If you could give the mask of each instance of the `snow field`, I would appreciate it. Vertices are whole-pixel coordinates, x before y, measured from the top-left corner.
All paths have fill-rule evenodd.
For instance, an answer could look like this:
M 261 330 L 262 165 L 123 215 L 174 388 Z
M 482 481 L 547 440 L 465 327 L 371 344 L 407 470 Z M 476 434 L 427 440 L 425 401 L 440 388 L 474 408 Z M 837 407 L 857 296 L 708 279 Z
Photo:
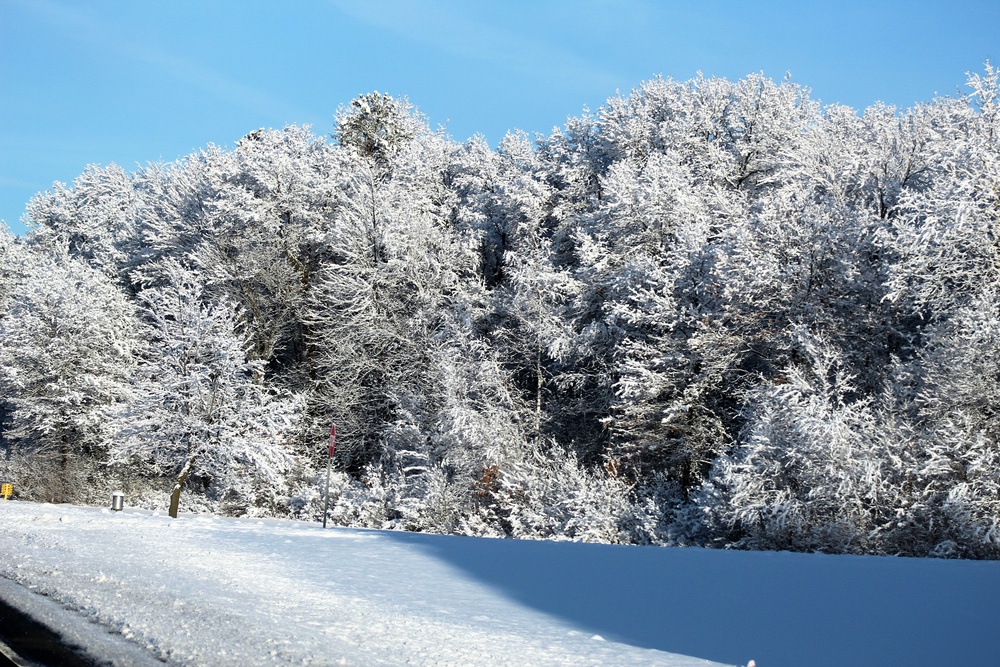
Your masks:
M 1000 562 L 597 545 L 566 542 L 486 539 L 388 531 L 334 528 L 286 520 L 233 519 L 185 514 L 176 520 L 140 509 L 114 513 L 107 509 L 0 501 L 0 574 L 107 628 L 171 665 L 656 665 L 668 667 L 747 664 L 752 658 L 759 667 L 972 667 L 1000 665 Z
M 615 665 L 707 666 L 718 663 L 602 640 L 586 629 L 514 601 L 417 544 L 377 531 L 333 529 L 289 521 L 236 520 L 186 515 L 177 520 L 150 513 L 11 502 L 0 505 L 0 574 L 79 612 L 81 616 L 111 629 L 171 664 L 196 665 Z

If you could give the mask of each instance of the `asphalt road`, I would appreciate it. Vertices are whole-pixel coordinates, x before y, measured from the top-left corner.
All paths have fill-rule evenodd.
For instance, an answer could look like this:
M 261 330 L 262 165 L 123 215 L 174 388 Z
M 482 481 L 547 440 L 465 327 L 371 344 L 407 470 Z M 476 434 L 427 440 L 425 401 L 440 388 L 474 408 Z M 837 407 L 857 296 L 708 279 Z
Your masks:
M 95 663 L 83 657 L 72 648 L 65 645 L 57 634 L 4 602 L 0 598 L 0 667 L 95 667 Z

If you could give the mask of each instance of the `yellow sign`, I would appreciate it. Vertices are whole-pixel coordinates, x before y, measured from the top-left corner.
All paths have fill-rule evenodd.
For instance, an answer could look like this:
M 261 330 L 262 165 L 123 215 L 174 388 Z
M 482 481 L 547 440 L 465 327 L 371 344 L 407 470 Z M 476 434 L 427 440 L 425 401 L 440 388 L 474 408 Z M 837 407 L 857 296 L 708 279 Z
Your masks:
M 0 495 L 3 495 L 5 501 L 9 499 L 13 492 L 13 485 L 9 483 L 5 483 L 0 486 Z

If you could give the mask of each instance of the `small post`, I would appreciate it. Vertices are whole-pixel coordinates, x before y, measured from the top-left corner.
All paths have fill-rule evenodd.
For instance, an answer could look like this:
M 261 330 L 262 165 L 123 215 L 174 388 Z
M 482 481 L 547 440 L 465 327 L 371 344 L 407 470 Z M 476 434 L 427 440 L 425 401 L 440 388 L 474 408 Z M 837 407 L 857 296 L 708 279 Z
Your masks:
M 326 528 L 329 499 L 330 471 L 335 448 L 336 426 L 333 425 L 330 432 L 328 450 L 328 457 L 326 473 L 326 481 L 323 520 L 322 525 L 324 529 Z
M 122 511 L 124 504 L 124 492 L 120 491 L 114 491 L 112 495 L 112 505 L 111 509 L 114 511 Z

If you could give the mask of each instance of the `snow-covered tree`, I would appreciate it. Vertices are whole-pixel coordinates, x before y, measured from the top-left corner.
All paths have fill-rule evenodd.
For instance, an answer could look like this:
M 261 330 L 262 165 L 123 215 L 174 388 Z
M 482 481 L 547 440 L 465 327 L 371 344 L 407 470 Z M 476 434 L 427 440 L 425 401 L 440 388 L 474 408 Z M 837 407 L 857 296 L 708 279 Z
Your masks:
M 568 539 L 588 542 L 627 543 L 635 540 L 631 525 L 636 522 L 636 513 L 630 499 L 630 486 L 626 481 L 600 469 L 592 470 L 579 463 L 574 454 L 557 447 L 547 450 L 532 447 L 523 456 L 505 465 L 486 469 L 477 490 L 495 502 L 503 515 L 503 524 L 512 537 L 524 539 Z
M 996 396 L 1000 395 L 1000 296 L 994 286 L 984 285 L 982 291 L 948 320 L 931 327 L 918 356 L 908 366 L 916 424 L 908 441 L 914 457 L 906 471 L 905 482 L 909 501 L 895 529 L 885 536 L 904 549 L 947 556 L 996 558 L 1000 553 L 1000 422 Z
M 708 514 L 707 526 L 717 522 L 716 534 L 745 548 L 805 550 L 863 551 L 874 544 L 878 529 L 891 520 L 897 503 L 893 463 L 900 455 L 891 439 L 885 436 L 884 426 L 869 397 L 859 398 L 853 381 L 834 347 L 799 329 L 794 335 L 802 363 L 787 367 L 781 378 L 757 389 L 740 441 L 731 454 L 721 456 L 714 464 L 710 483 L 700 492 L 699 508 Z
M 15 442 L 21 456 L 30 457 L 36 464 L 33 493 L 48 500 L 66 501 L 79 496 L 84 480 L 79 477 L 81 458 L 102 459 L 109 440 L 104 426 L 108 410 L 130 396 L 130 381 L 135 368 L 136 320 L 133 306 L 123 292 L 105 275 L 76 258 L 38 256 L 33 258 L 0 323 L 0 385 L 10 410 L 10 426 L 4 438 Z
M 174 481 L 173 512 L 182 488 L 200 482 L 249 506 L 266 478 L 288 487 L 297 516 L 317 516 L 315 468 L 331 421 L 340 431 L 334 520 L 361 525 L 498 535 L 986 557 L 996 554 L 994 373 L 1000 177 L 1000 75 L 991 64 L 968 79 L 971 93 L 899 110 L 879 103 L 860 113 L 841 105 L 821 108 L 801 85 L 756 74 L 734 81 L 700 75 L 685 83 L 657 77 L 535 140 L 513 131 L 493 151 L 482 137 L 460 144 L 435 131 L 407 100 L 372 92 L 339 109 L 331 142 L 300 126 L 251 131 L 230 149 L 212 145 L 179 161 L 126 173 L 117 167 L 90 167 L 70 185 L 56 185 L 28 205 L 29 238 L 0 237 L 0 312 L 5 360 L 1 415 L 8 441 L 26 449 L 56 437 L 31 430 L 44 403 L 64 395 L 30 386 L 28 368 L 80 366 L 90 379 L 66 390 L 67 422 L 95 424 L 93 415 L 122 400 L 115 392 L 130 375 L 136 394 L 111 422 L 123 435 L 115 460 Z M 77 355 L 63 329 L 44 329 L 42 313 L 59 312 L 79 331 L 96 331 L 134 309 L 141 311 L 148 346 L 136 371 L 96 343 Z M 107 438 L 95 429 L 85 437 L 73 456 L 97 454 Z
M 25 243 L 13 235 L 6 226 L 0 223 L 0 318 L 4 317 L 8 311 L 13 297 L 18 293 L 20 285 L 34 262 L 35 257 Z
M 340 108 L 336 115 L 336 128 L 334 136 L 341 146 L 349 147 L 381 167 L 385 167 L 402 146 L 426 130 L 425 122 L 406 98 L 398 99 L 375 91 L 352 100 L 349 106 Z
M 976 297 L 983 284 L 994 284 L 1000 276 L 996 228 L 1000 219 L 1000 111 L 1000 105 L 996 70 L 988 65 L 986 76 L 969 78 L 975 95 L 960 107 L 952 100 L 944 100 L 919 110 L 929 133 L 933 130 L 934 140 L 924 149 L 929 155 L 923 187 L 905 190 L 899 196 L 893 228 L 887 236 L 886 249 L 898 256 L 890 273 L 890 296 L 904 311 L 926 321 L 939 320 Z
M 31 232 L 32 243 L 87 261 L 111 276 L 118 277 L 130 261 L 130 252 L 134 250 L 136 241 L 135 210 L 138 205 L 138 198 L 133 181 L 134 177 L 117 165 L 112 164 L 106 167 L 91 165 L 69 186 L 56 182 L 51 190 L 37 195 L 28 203 L 25 220 Z
M 253 343 L 252 356 L 270 363 L 275 370 L 287 372 L 288 367 L 302 361 L 305 351 L 301 321 L 305 295 L 314 282 L 315 275 L 329 254 L 328 218 L 332 213 L 340 164 L 332 155 L 332 148 L 304 127 L 289 126 L 279 130 L 255 130 L 240 140 L 228 160 L 221 161 L 211 177 L 217 181 L 211 201 L 206 202 L 206 214 L 213 232 L 188 254 L 212 291 L 227 297 L 240 307 Z
M 112 452 L 114 461 L 124 464 L 150 464 L 155 472 L 174 477 L 168 514 L 176 518 L 182 489 L 192 475 L 199 475 L 222 490 L 233 487 L 240 479 L 249 476 L 270 484 L 280 484 L 281 476 L 291 465 L 290 440 L 294 432 L 297 409 L 296 400 L 276 395 L 262 385 L 262 361 L 247 361 L 249 343 L 239 328 L 239 314 L 227 301 L 209 302 L 196 277 L 175 262 L 163 267 L 168 284 L 143 290 L 140 297 L 147 322 L 148 347 L 139 366 L 133 400 L 118 414 L 119 435 Z

